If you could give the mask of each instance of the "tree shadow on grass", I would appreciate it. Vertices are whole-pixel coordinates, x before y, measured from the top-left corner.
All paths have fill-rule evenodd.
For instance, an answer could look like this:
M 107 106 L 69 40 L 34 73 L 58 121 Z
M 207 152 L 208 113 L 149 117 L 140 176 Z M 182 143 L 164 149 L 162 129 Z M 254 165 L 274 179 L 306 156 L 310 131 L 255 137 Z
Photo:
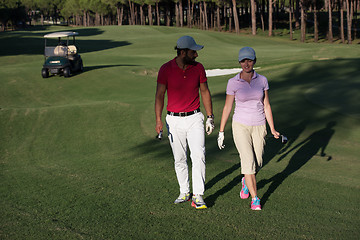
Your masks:
M 84 72 L 86 72 L 94 70 L 102 69 L 106 68 L 119 67 L 123 67 L 136 66 L 141 66 L 139 65 L 120 64 L 115 64 L 113 65 L 105 65 L 89 66 L 85 66 L 84 68 Z
M 0 45 L 5 47 L 0 48 L 0 56 L 32 55 L 44 55 L 44 45 L 45 41 L 43 37 L 46 34 L 51 32 L 28 32 L 16 32 L 4 33 L 0 35 Z M 78 50 L 80 54 L 99 51 L 121 47 L 131 45 L 132 43 L 125 41 L 101 40 L 84 39 L 80 37 L 84 37 L 102 34 L 102 32 L 95 28 L 96 29 L 72 29 L 72 31 L 78 31 L 79 35 L 76 39 L 76 43 Z M 50 39 L 48 42 L 51 44 L 56 45 L 58 40 L 56 39 Z
M 302 167 L 320 151 L 320 156 L 327 157 L 328 161 L 332 159 L 331 156 L 327 156 L 325 150 L 330 140 L 336 131 L 332 128 L 336 125 L 336 121 L 332 121 L 327 124 L 325 128 L 319 130 L 313 133 L 307 138 L 295 146 L 285 152 L 278 160 L 278 162 L 280 161 L 296 149 L 298 149 L 291 158 L 286 168 L 281 172 L 275 175 L 269 179 L 262 179 L 258 184 L 258 189 L 265 187 L 265 185 L 271 183 L 268 189 L 262 197 L 261 200 L 263 206 L 265 205 L 270 196 L 284 181 L 287 178 L 292 174 L 297 171 Z

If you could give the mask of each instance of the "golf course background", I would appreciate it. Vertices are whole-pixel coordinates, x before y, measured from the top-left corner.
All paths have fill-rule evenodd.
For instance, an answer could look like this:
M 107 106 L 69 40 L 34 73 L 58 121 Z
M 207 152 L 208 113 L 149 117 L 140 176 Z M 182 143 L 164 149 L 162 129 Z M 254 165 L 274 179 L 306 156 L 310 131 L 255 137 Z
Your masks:
M 212 32 L 181 28 L 134 26 L 86 28 L 52 27 L 34 27 L 28 30 L 0 33 L 0 204 L 0 239 L 9 239 L 264 239 L 360 239 L 360 165 L 359 161 L 360 137 L 360 45 L 299 43 L 277 38 Z M 161 141 L 155 140 L 154 98 L 157 72 L 161 65 L 175 56 L 174 46 L 181 35 L 190 35 L 206 47 L 199 52 L 198 60 L 208 69 L 238 68 L 237 55 L 240 47 L 251 46 L 257 51 L 257 72 L 268 77 L 270 100 L 277 130 L 290 138 L 286 146 L 272 138 L 268 137 L 264 157 L 265 165 L 258 175 L 258 195 L 262 199 L 263 211 L 250 211 L 250 200 L 239 199 L 240 167 L 238 154 L 233 143 L 230 119 L 225 130 L 225 150 L 219 151 L 216 140 L 225 96 L 227 80 L 234 75 L 209 77 L 208 82 L 213 98 L 216 129 L 214 133 L 206 137 L 207 163 L 205 200 L 209 208 L 205 210 L 196 210 L 187 203 L 174 206 L 173 201 L 179 194 L 170 147 L 166 137 Z M 84 62 L 84 72 L 68 78 L 56 76 L 44 80 L 41 76 L 44 43 L 43 34 L 65 30 L 78 31 L 77 43 Z

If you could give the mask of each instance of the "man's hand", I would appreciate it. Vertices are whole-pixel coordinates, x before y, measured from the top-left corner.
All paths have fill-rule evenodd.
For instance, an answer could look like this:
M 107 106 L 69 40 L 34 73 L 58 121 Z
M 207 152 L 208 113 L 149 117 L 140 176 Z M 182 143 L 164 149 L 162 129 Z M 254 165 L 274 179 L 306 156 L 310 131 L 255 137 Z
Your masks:
M 161 120 L 157 121 L 156 122 L 155 131 L 156 131 L 158 135 L 163 129 L 163 124 Z
M 225 146 L 223 143 L 224 139 L 224 132 L 219 132 L 217 140 L 218 142 L 218 146 L 221 151 Z
M 215 127 L 214 124 L 214 119 L 212 118 L 207 118 L 206 125 L 206 132 L 209 136 L 211 134 Z

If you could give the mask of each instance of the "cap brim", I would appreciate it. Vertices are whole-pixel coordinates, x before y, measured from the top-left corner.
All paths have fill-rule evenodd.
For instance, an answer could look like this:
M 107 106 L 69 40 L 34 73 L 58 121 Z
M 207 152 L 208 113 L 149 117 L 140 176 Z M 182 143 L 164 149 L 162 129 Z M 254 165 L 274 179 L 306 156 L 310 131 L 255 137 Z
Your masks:
M 195 51 L 202 50 L 200 49 L 204 48 L 204 46 L 196 44 L 197 45 L 195 45 L 188 49 L 190 49 Z
M 254 62 L 255 58 L 251 57 L 241 57 L 240 59 L 239 57 L 239 62 L 245 59 L 253 60 Z

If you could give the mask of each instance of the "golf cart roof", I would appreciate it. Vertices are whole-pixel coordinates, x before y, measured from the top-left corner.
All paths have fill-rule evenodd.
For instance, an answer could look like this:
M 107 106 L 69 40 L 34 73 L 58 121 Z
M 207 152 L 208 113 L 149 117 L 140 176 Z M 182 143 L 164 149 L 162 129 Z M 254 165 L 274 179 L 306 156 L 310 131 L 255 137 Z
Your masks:
M 79 35 L 78 32 L 73 32 L 67 31 L 69 32 L 57 32 L 51 33 L 44 35 L 44 38 L 52 38 L 67 37 Z

